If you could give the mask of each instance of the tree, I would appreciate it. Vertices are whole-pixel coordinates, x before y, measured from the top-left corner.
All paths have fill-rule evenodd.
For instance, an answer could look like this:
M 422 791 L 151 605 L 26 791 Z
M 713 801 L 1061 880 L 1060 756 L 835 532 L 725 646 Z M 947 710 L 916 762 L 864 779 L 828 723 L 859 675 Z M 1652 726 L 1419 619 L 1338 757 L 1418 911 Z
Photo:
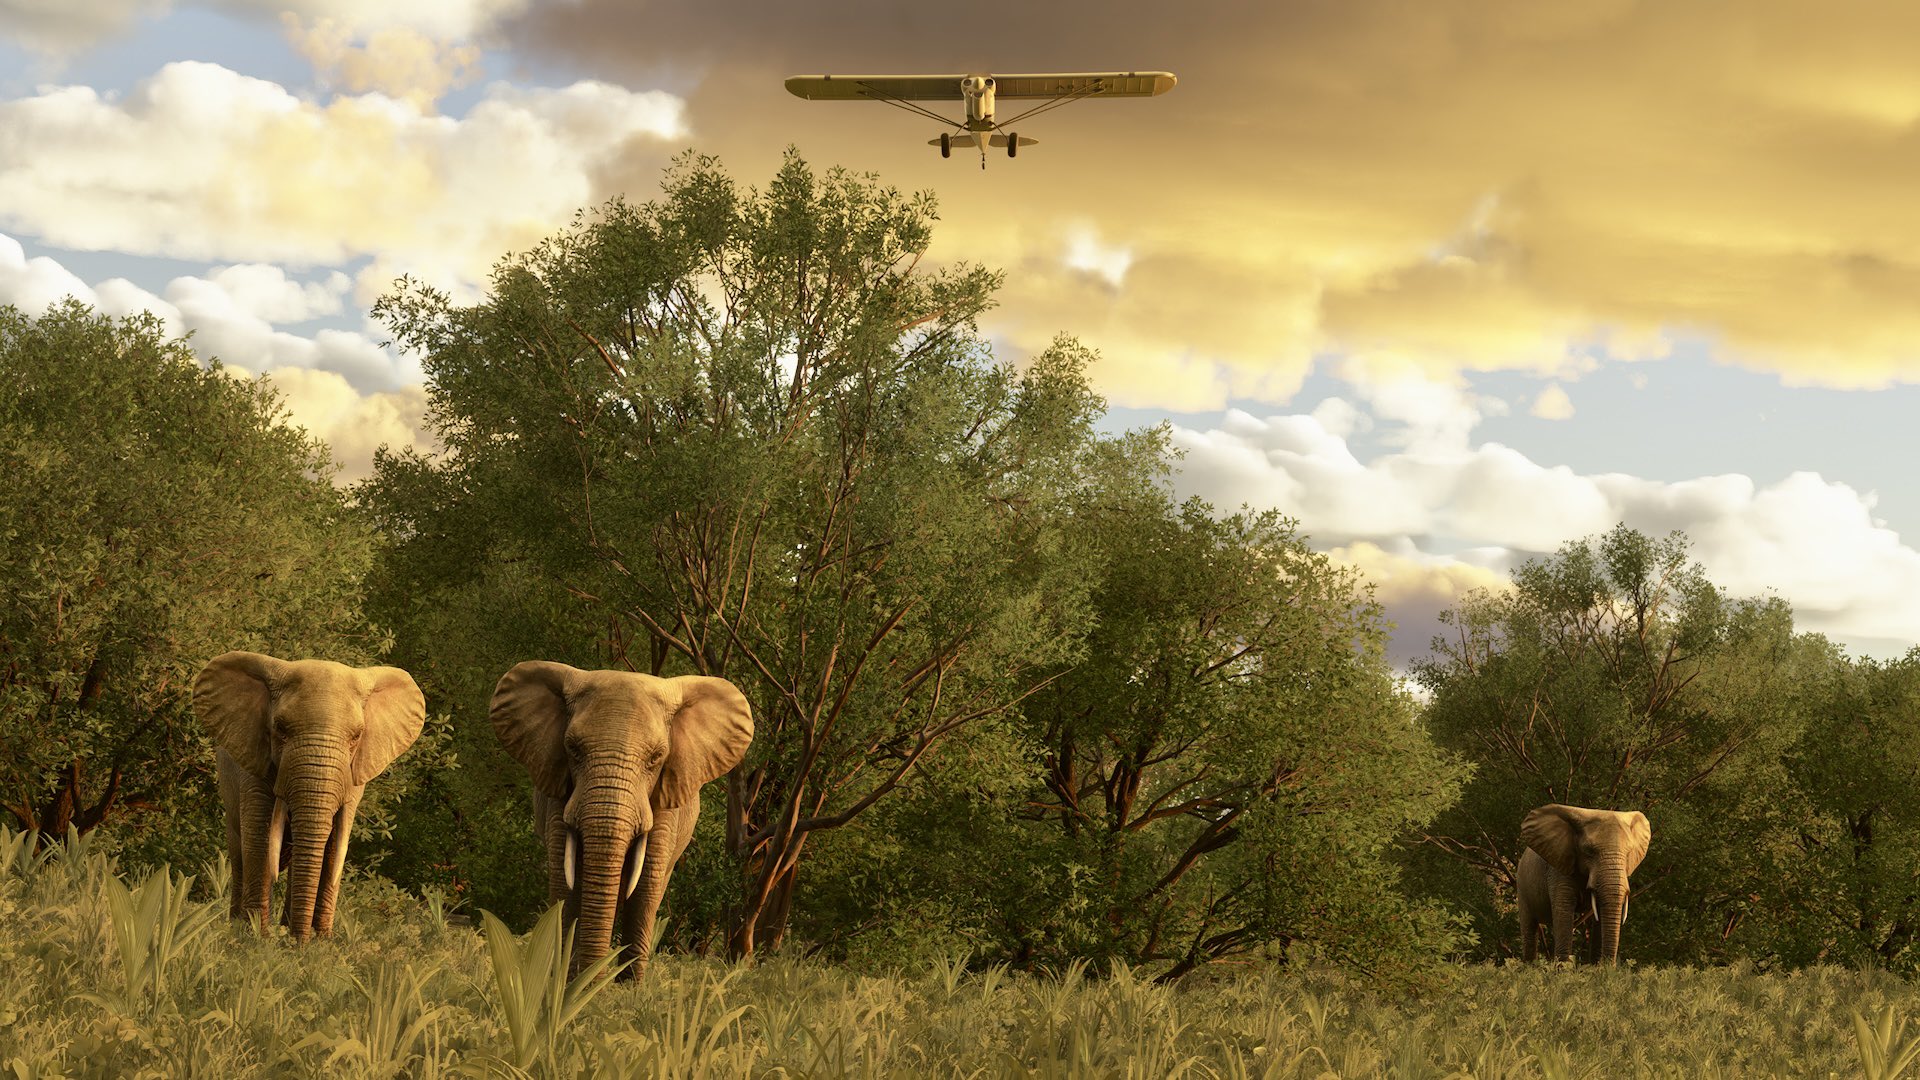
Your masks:
M 1297 944 L 1368 965 L 1396 948 L 1436 953 L 1449 947 L 1450 935 L 1437 911 L 1405 904 L 1384 850 L 1455 799 L 1465 770 L 1430 741 L 1384 660 L 1386 632 L 1379 607 L 1354 571 L 1336 568 L 1275 512 L 1219 516 L 1197 499 L 1175 508 L 1157 485 L 1128 492 L 1101 491 L 1078 511 L 1076 524 L 1104 556 L 1086 661 L 1066 670 L 1028 704 L 1026 715 L 1043 755 L 1042 786 L 1026 802 L 1058 864 L 1079 869 L 1086 913 L 1071 951 L 1142 963 L 1172 961 L 1162 978 L 1175 980 L 1194 967 L 1251 950 Z
M 1835 652 L 1825 671 L 1802 680 L 1808 721 L 1800 739 L 1785 755 L 1794 790 L 1777 804 L 1778 826 L 1764 845 L 1769 869 L 1743 905 L 1741 928 L 1761 957 L 1790 965 L 1814 963 L 1875 963 L 1906 974 L 1920 968 L 1915 932 L 1920 925 L 1920 892 L 1913 869 L 1920 860 L 1920 759 L 1913 750 L 1920 742 L 1920 649 L 1890 661 L 1848 660 Z
M 1793 633 L 1791 609 L 1777 597 L 1732 600 L 1689 560 L 1684 535 L 1655 540 L 1621 524 L 1605 536 L 1568 543 L 1551 558 L 1529 561 L 1516 574 L 1512 593 L 1472 593 L 1444 617 L 1454 635 L 1434 640 L 1434 655 L 1415 669 L 1432 696 L 1426 715 L 1437 740 L 1474 762 L 1477 772 L 1458 805 L 1437 820 L 1427 839 L 1445 859 L 1424 866 L 1430 886 L 1476 916 L 1482 939 L 1501 951 L 1516 941 L 1511 902 L 1520 820 L 1530 808 L 1552 802 L 1646 812 L 1655 831 L 1648 859 L 1634 875 L 1632 950 L 1637 957 L 1694 960 L 1724 955 L 1766 877 L 1764 855 L 1793 787 L 1781 760 L 1805 726 L 1804 690 L 1832 661 L 1825 639 Z
M 0 307 L 0 539 L 0 796 L 16 823 L 50 838 L 155 810 L 148 823 L 218 835 L 220 816 L 211 794 L 212 750 L 186 707 L 191 679 L 208 658 L 232 648 L 362 661 L 379 643 L 357 606 L 357 585 L 372 556 L 373 536 L 327 480 L 334 468 L 323 445 L 285 424 L 273 389 L 197 363 L 184 339 L 168 338 L 150 313 L 115 321 L 70 300 L 37 319 Z
M 495 269 L 490 297 L 470 307 L 410 281 L 375 307 L 400 342 L 422 354 L 443 457 L 383 456 L 361 494 L 399 544 L 382 575 L 389 606 L 424 669 L 471 702 L 530 647 L 575 665 L 725 676 L 747 692 L 758 724 L 753 750 L 728 780 L 726 843 L 744 867 L 730 947 L 740 954 L 784 934 L 809 836 L 846 825 L 887 797 L 958 732 L 1014 709 L 1073 656 L 1086 615 L 1085 575 L 1057 514 L 1077 461 L 1099 443 L 1092 426 L 1103 405 L 1085 386 L 1086 352 L 1062 340 L 1021 371 L 994 361 L 974 325 L 999 277 L 969 265 L 931 274 L 920 267 L 934 217 L 934 203 L 837 170 L 818 178 L 791 152 L 766 191 L 741 191 L 711 158 L 683 157 L 667 176 L 661 200 L 638 207 L 619 201 Z M 517 628 L 497 647 L 451 624 Z M 443 653 L 445 639 L 474 645 L 464 659 Z

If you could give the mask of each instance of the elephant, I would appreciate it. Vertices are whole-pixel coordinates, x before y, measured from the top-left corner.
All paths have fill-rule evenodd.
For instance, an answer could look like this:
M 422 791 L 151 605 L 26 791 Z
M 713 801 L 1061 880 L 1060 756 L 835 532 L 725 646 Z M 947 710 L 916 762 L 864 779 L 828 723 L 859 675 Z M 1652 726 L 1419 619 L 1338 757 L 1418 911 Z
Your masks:
M 209 661 L 194 680 L 191 705 L 216 744 L 217 778 L 224 808 L 232 878 L 230 916 L 256 919 L 266 931 L 272 885 L 286 847 L 288 879 L 283 916 L 291 937 L 297 941 L 330 934 L 351 827 L 366 784 L 412 745 L 423 728 L 425 699 L 412 677 L 400 668 L 381 666 L 358 668 L 327 660 L 288 661 L 255 652 L 230 651 Z
M 534 791 L 535 828 L 545 845 L 549 899 L 565 903 L 565 916 L 575 929 L 572 969 L 576 974 L 610 953 L 616 913 L 622 937 L 623 979 L 639 979 L 649 962 L 653 924 L 671 872 L 691 839 L 700 808 L 700 786 L 734 768 L 746 754 L 755 730 L 747 699 L 735 685 L 722 678 L 694 675 L 665 678 L 627 671 L 583 670 L 558 662 L 528 661 L 517 664 L 499 680 L 490 703 L 490 719 L 506 751 L 528 770 Z
M 1521 824 L 1521 838 L 1526 847 L 1517 867 L 1517 897 L 1523 959 L 1531 963 L 1536 954 L 1537 931 L 1545 924 L 1551 927 L 1555 959 L 1572 960 L 1573 922 L 1582 908 L 1590 909 L 1596 925 L 1591 929 L 1589 960 L 1617 961 L 1620 931 L 1629 907 L 1629 876 L 1646 857 L 1651 837 L 1650 823 L 1642 812 L 1592 809 L 1552 803 L 1531 810 Z

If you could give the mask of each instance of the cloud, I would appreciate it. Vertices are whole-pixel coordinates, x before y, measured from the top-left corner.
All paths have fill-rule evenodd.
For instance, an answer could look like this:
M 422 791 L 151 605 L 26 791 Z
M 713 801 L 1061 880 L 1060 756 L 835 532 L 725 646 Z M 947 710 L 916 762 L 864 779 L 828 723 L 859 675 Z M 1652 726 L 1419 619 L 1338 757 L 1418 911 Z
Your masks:
M 1002 0 L 906 8 L 873 0 L 771 6 L 744 20 L 722 4 L 584 0 L 531 8 L 506 26 L 520 49 L 641 86 L 671 71 L 694 83 L 688 112 L 703 141 L 746 177 L 766 176 L 789 141 L 817 162 L 873 170 L 902 187 L 939 189 L 942 251 L 1009 269 L 1012 281 L 988 327 L 1027 347 L 1060 330 L 1076 332 L 1112 359 L 1094 375 L 1117 402 L 1152 400 L 1161 364 L 1177 364 L 1180 400 L 1291 392 L 1318 354 L 1388 351 L 1452 369 L 1513 370 L 1564 380 L 1591 354 L 1646 355 L 1670 334 L 1715 341 L 1724 358 L 1819 385 L 1873 386 L 1920 377 L 1920 215 L 1911 214 L 1911 179 L 1920 169 L 1920 6 L 1858 5 L 1842 20 L 1798 2 L 1576 0 L 1442 5 L 1379 0 L 1334 4 L 1217 4 L 1194 10 L 1149 0 L 1031 5 Z M 895 69 L 924 71 L 1167 68 L 1181 76 L 1177 89 L 1154 100 L 1078 103 L 1019 126 L 1042 144 L 985 172 L 927 151 L 932 124 L 873 103 L 799 102 L 779 89 L 785 74 L 871 69 L 877 56 Z M 1060 267 L 1054 222 L 1080 219 L 1135 260 L 1115 288 Z M 979 25 L 1018 25 L 1021 33 L 983 40 Z
M 501 254 L 528 246 L 607 194 L 596 171 L 638 143 L 665 153 L 685 131 L 679 99 L 661 92 L 636 93 L 604 83 L 582 82 L 558 89 L 519 89 L 497 84 L 462 118 L 434 115 L 379 93 L 335 97 L 324 104 L 300 99 L 280 86 L 202 62 L 167 64 L 120 101 L 83 87 L 47 87 L 31 97 L 0 102 L 0 226 L 64 248 L 307 266 L 376 255 L 384 286 L 392 273 L 409 272 L 439 285 L 473 284 Z
M 141 17 L 162 14 L 169 6 L 167 0 L 92 0 L 82 3 L 71 0 L 0 0 L 0 36 L 47 54 L 66 55 L 97 42 L 124 32 Z
M 427 450 L 434 445 L 424 426 L 428 399 L 424 387 L 416 385 L 385 392 L 361 393 L 337 372 L 283 366 L 266 371 L 265 377 L 279 392 L 292 424 L 325 441 L 342 470 L 335 478 L 336 483 L 350 483 L 371 476 L 374 451 L 383 446 L 395 451 L 408 448 Z
M 1576 413 L 1571 399 L 1563 387 L 1556 383 L 1546 387 L 1535 400 L 1529 411 L 1532 416 L 1544 419 L 1555 420 L 1569 419 Z
M 43 256 L 28 259 L 20 242 L 0 234 L 0 304 L 10 304 L 34 315 L 66 296 L 74 296 L 92 302 L 93 290 L 54 260 Z
M 331 23 L 349 34 L 376 37 L 388 30 L 402 30 L 439 40 L 464 40 L 480 35 L 501 19 L 526 9 L 529 0 L 435 0 L 431 3 L 397 3 L 387 0 L 103 0 L 0 0 L 0 35 L 55 57 L 70 55 L 128 31 L 141 18 L 156 18 L 176 9 L 201 8 L 255 19 L 291 17 Z
M 1503 548 L 1451 557 L 1424 554 L 1402 538 L 1384 547 L 1366 540 L 1336 547 L 1326 552 L 1333 561 L 1359 569 L 1375 586 L 1375 595 L 1394 624 L 1388 652 L 1390 661 L 1397 670 L 1405 670 L 1411 661 L 1429 656 L 1432 638 L 1448 634 L 1451 629 L 1440 622 L 1439 614 L 1455 607 L 1462 596 L 1477 589 L 1499 592 L 1512 588 Z M 1483 559 L 1491 566 L 1470 560 Z
M 299 335 L 276 326 L 340 312 L 348 281 L 336 270 L 313 282 L 298 282 L 279 267 L 255 264 L 216 267 L 205 276 L 184 275 L 171 280 L 160 297 L 120 277 L 90 286 L 49 257 L 26 258 L 20 242 L 0 233 L 0 301 L 36 315 L 66 295 L 119 318 L 143 310 L 160 316 L 170 336 L 192 332 L 191 347 L 204 360 L 217 359 L 243 377 L 265 371 L 281 389 L 293 422 L 326 440 L 344 467 L 342 482 L 367 476 L 377 446 L 426 448 L 434 444 L 424 425 L 426 403 L 423 374 L 416 359 L 382 347 L 364 334 L 330 327 Z
M 447 43 L 400 25 L 373 30 L 362 43 L 347 25 L 325 16 L 309 25 L 290 12 L 283 15 L 283 26 L 292 45 L 312 64 L 321 81 L 328 86 L 356 93 L 374 91 L 405 100 L 423 111 L 448 90 L 471 80 L 478 72 L 480 51 L 476 46 Z
M 1776 592 L 1794 605 L 1798 627 L 1881 649 L 1890 641 L 1920 642 L 1920 552 L 1873 515 L 1878 496 L 1804 470 L 1763 485 L 1740 473 L 1663 481 L 1615 473 L 1587 474 L 1537 464 L 1519 451 L 1493 442 L 1470 446 L 1426 440 L 1361 461 L 1341 433 L 1353 407 L 1331 398 L 1308 414 L 1255 415 L 1235 410 L 1209 431 L 1174 426 L 1173 442 L 1185 455 L 1175 486 L 1219 505 L 1277 509 L 1300 520 L 1317 545 L 1381 575 L 1390 616 L 1423 627 L 1445 591 L 1431 580 L 1438 573 L 1449 589 L 1557 550 L 1564 543 L 1604 533 L 1619 521 L 1654 536 L 1682 530 L 1711 579 L 1737 596 Z M 1424 646 L 1396 637 L 1395 650 Z
M 1064 265 L 1070 269 L 1083 272 L 1104 281 L 1114 289 L 1121 288 L 1133 258 L 1131 252 L 1125 247 L 1103 243 L 1096 229 L 1083 223 L 1069 230 L 1066 239 L 1066 251 L 1062 258 Z

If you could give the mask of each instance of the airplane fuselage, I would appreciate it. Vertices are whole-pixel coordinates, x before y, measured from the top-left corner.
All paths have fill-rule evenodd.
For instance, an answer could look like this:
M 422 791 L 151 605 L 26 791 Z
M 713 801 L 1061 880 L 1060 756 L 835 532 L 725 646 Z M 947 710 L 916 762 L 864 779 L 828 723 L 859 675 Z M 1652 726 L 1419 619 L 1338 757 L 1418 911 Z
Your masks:
M 991 76 L 979 75 L 968 75 L 961 80 L 961 89 L 967 112 L 966 128 L 970 131 L 981 132 L 991 131 L 994 127 L 995 93 L 995 81 Z

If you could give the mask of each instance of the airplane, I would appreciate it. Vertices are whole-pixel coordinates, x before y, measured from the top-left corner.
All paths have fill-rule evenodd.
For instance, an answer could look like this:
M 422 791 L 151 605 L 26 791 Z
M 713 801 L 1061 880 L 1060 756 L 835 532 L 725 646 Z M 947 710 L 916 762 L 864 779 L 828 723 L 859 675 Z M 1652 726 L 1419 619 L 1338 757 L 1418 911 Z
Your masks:
M 787 91 L 806 100 L 877 100 L 937 121 L 953 129 L 928 142 L 939 147 L 943 158 L 951 156 L 954 147 L 979 147 L 982 169 L 986 167 L 987 147 L 1005 148 L 1009 158 L 1016 157 L 1019 149 L 1038 141 L 1012 132 L 1011 125 L 1075 101 L 1098 97 L 1141 97 L 1161 95 L 1176 86 L 1176 75 L 1162 71 L 999 75 L 985 74 L 928 75 L 838 75 L 796 76 L 785 79 Z M 1000 99 L 1043 99 L 1043 103 L 1002 121 L 995 120 L 995 104 Z M 964 100 L 966 118 L 957 122 L 915 102 Z

